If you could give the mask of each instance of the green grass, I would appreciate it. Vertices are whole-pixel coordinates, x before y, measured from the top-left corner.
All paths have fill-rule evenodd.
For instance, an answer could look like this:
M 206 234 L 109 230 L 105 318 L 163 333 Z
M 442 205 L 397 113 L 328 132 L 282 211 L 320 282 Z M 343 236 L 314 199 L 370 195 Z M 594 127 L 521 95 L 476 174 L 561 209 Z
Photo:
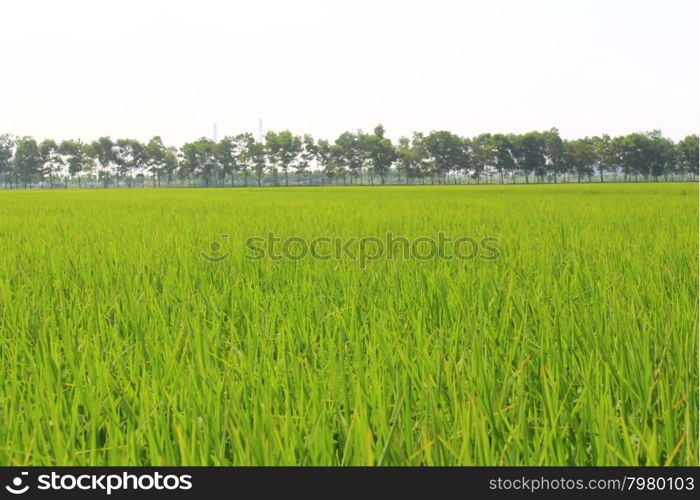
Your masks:
M 0 192 L 0 465 L 225 465 L 229 464 L 376 465 L 690 465 L 698 462 L 698 186 L 679 184 L 347 188 L 51 191 Z M 498 236 L 502 255 L 497 261 L 379 260 L 362 268 L 352 260 L 251 261 L 244 258 L 244 238 L 273 232 L 280 236 L 382 236 L 389 231 L 409 237 L 438 235 Z M 224 245 L 232 257 L 216 265 L 198 255 L 223 233 L 231 235 Z

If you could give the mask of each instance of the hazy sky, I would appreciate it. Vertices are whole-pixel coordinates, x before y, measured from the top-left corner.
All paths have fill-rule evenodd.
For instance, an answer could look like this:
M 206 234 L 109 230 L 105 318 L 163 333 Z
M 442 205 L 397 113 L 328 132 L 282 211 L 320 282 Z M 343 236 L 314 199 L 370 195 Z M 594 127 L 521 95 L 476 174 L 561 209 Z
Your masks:
M 342 1 L 155 1 L 1 0 L 0 132 L 41 137 L 93 139 L 101 135 L 145 139 L 157 134 L 173 144 L 212 134 L 212 122 L 217 121 L 220 135 L 257 130 L 258 117 L 263 117 L 265 129 L 284 129 L 330 138 L 345 130 L 370 129 L 380 121 L 392 138 L 418 130 L 447 129 L 469 136 L 484 132 L 520 132 L 557 126 L 564 137 L 658 129 L 675 139 L 698 131 L 699 16 L 696 0 L 622 0 Z

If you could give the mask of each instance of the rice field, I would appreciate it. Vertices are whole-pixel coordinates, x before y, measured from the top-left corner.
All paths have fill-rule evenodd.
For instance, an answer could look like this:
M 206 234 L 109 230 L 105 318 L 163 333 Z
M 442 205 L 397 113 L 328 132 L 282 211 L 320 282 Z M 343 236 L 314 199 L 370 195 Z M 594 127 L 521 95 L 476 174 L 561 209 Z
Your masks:
M 698 186 L 686 183 L 598 185 L 358 187 L 266 189 L 137 189 L 0 192 L 0 465 L 696 465 L 698 461 Z M 498 258 L 449 259 L 445 255 L 366 259 L 361 265 L 356 258 L 250 258 L 246 238 L 269 235 L 306 241 L 321 237 L 383 237 L 389 232 L 409 239 L 450 237 L 495 238 Z

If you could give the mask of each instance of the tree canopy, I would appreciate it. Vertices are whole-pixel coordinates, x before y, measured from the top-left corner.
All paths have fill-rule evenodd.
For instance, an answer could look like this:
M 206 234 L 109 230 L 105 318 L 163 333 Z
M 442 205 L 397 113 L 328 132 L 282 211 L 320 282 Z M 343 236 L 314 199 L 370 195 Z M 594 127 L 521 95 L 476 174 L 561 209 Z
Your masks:
M 177 148 L 166 144 L 158 135 L 143 143 L 135 139 L 101 137 L 90 143 L 69 139 L 59 142 L 49 139 L 38 142 L 32 137 L 17 137 L 7 134 L 0 135 L 0 180 L 6 188 L 47 187 L 144 187 L 149 179 L 153 186 L 248 186 L 250 176 L 254 177 L 256 185 L 281 185 L 290 186 L 289 170 L 296 174 L 296 185 L 325 184 L 425 183 L 548 182 L 695 180 L 698 173 L 698 135 L 689 135 L 676 143 L 657 130 L 614 137 L 605 135 L 568 140 L 562 138 L 556 128 L 519 134 L 486 133 L 470 138 L 445 130 L 418 132 L 393 142 L 380 123 L 371 131 L 342 132 L 334 141 L 295 134 L 288 130 L 269 131 L 260 142 L 249 133 L 227 136 L 217 142 L 203 137 Z

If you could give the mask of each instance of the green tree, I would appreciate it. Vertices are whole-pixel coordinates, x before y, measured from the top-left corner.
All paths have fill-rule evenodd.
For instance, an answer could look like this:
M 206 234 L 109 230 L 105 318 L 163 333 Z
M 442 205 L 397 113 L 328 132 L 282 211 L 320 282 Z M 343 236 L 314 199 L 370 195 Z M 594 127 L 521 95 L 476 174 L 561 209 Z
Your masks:
M 319 139 L 316 144 L 315 153 L 315 159 L 321 172 L 322 184 L 325 184 L 325 178 L 328 178 L 331 183 L 335 176 L 335 165 L 333 161 L 331 146 L 328 140 L 323 139 Z
M 645 178 L 649 176 L 650 168 L 648 155 L 650 150 L 648 137 L 644 134 L 640 133 L 632 133 L 614 139 L 613 142 L 624 176 L 625 181 L 629 181 L 633 175 L 636 182 L 640 174 Z
M 361 134 L 362 146 L 365 152 L 365 156 L 368 163 L 371 179 L 373 185 L 373 176 L 376 175 L 380 176 L 382 186 L 386 183 L 386 178 L 394 161 L 396 160 L 397 154 L 391 140 L 385 136 L 385 131 L 381 123 L 374 128 L 373 134 Z
M 39 144 L 39 151 L 41 159 L 41 168 L 42 172 L 41 177 L 46 179 L 48 176 L 50 188 L 54 188 L 54 177 L 59 174 L 63 166 L 63 162 L 59 150 L 57 143 L 52 139 L 46 139 Z
M 216 145 L 215 154 L 218 162 L 221 166 L 221 174 L 223 177 L 228 176 L 230 177 L 231 186 L 235 186 L 235 174 L 240 170 L 239 159 L 239 143 L 236 137 L 232 136 L 226 136 Z
M 121 178 L 125 178 L 128 187 L 132 187 L 134 178 L 144 169 L 147 163 L 147 156 L 145 146 L 137 140 L 133 139 L 120 139 L 116 141 L 114 149 L 114 161 L 117 166 L 117 183 L 118 187 Z
M 18 139 L 16 143 L 16 148 L 14 156 L 14 164 L 16 173 L 19 181 L 25 187 L 38 180 L 40 176 L 42 163 L 39 148 L 34 138 L 25 136 Z
M 160 136 L 153 136 L 145 146 L 145 161 L 147 166 L 147 170 L 151 173 L 153 185 L 155 187 L 160 187 L 162 178 L 165 174 L 167 164 L 166 161 L 166 157 L 168 149 L 164 144 Z
M 515 177 L 514 173 L 515 169 L 515 162 L 513 156 L 513 146 L 509 136 L 502 134 L 494 134 L 491 138 L 492 157 L 497 171 L 499 175 L 500 183 L 503 184 L 505 175 L 511 175 L 513 183 L 515 181 Z
M 287 129 L 277 133 L 271 131 L 266 134 L 265 139 L 273 174 L 275 181 L 275 185 L 278 185 L 277 176 L 277 168 L 281 169 L 284 173 L 285 179 L 285 186 L 288 186 L 288 173 L 289 169 L 295 162 L 302 149 L 302 139 L 294 135 Z
M 85 145 L 79 140 L 63 140 L 59 147 L 59 152 L 64 156 L 68 169 L 68 173 L 70 177 L 77 177 L 79 188 L 82 188 L 82 175 L 85 170 L 88 163 L 88 159 L 85 150 Z
M 677 144 L 676 148 L 677 152 L 677 156 L 680 172 L 690 174 L 695 178 L 699 173 L 699 144 L 698 135 L 694 134 L 687 136 Z
M 112 168 L 115 156 L 114 143 L 111 139 L 112 138 L 104 136 L 106 137 L 101 137 L 92 143 L 92 149 L 101 168 L 98 175 L 103 182 L 104 187 L 108 187 L 109 182 L 113 174 Z
M 181 181 L 187 181 L 188 185 L 192 186 L 195 174 L 198 167 L 198 157 L 195 145 L 192 143 L 184 143 L 180 149 L 178 167 L 178 176 Z
M 96 174 L 98 161 L 97 160 L 97 152 L 95 148 L 93 143 L 88 143 L 84 145 L 85 161 L 84 167 L 83 171 L 87 178 L 88 186 L 94 187 L 93 177 Z
M 611 143 L 612 141 L 609 135 L 605 134 L 598 136 L 592 138 L 594 152 L 596 159 L 596 169 L 599 175 L 601 183 L 604 182 L 604 174 L 607 172 L 615 172 L 617 168 L 616 160 L 613 148 Z
M 236 140 L 239 146 L 238 155 L 237 159 L 240 166 L 240 170 L 244 179 L 244 186 L 248 187 L 248 179 L 254 169 L 255 162 L 257 161 L 256 155 L 256 149 L 254 145 L 256 141 L 251 133 L 244 133 L 236 136 Z M 263 157 L 264 155 L 264 147 L 263 149 Z
M 172 185 L 174 174 L 179 167 L 179 162 L 177 153 L 177 149 L 173 147 L 168 147 L 165 152 L 164 159 L 164 174 L 166 177 L 168 186 Z
M 305 134 L 301 140 L 302 143 L 300 152 L 294 165 L 297 178 L 297 183 L 299 186 L 301 178 L 307 175 L 313 163 L 317 158 L 318 154 L 318 147 L 313 137 L 309 134 Z
M 362 178 L 362 170 L 365 160 L 365 152 L 360 137 L 360 131 L 356 134 L 349 132 L 343 132 L 335 141 L 333 149 L 334 160 L 336 163 L 336 170 L 342 174 L 345 184 L 345 178 L 346 172 L 350 172 L 350 177 L 351 185 L 359 176 L 361 184 Z
M 445 130 L 439 131 L 432 131 L 424 138 L 424 146 L 428 156 L 428 160 L 431 166 L 431 182 L 434 182 L 434 176 L 440 176 L 445 184 L 449 172 L 458 171 L 463 171 L 468 164 L 468 158 L 465 153 L 463 140 L 457 135 Z
M 527 183 L 529 183 L 529 176 L 534 173 L 540 183 L 543 179 L 546 172 L 545 168 L 546 164 L 545 153 L 545 141 L 540 132 L 532 131 L 520 136 L 517 141 L 517 145 L 515 159 L 520 171 L 522 171 Z
M 2 134 L 0 137 L 0 175 L 2 175 L 5 186 L 12 185 L 13 171 L 13 159 L 16 139 L 8 134 Z
M 183 162 L 182 160 L 181 167 L 184 171 L 186 178 L 190 179 L 190 185 L 196 176 L 200 175 L 204 178 L 206 187 L 210 186 L 212 177 L 216 177 L 219 167 L 215 154 L 216 152 L 216 144 L 210 139 L 203 137 L 195 141 L 185 144 L 181 147 Z
M 411 138 L 404 136 L 400 137 L 396 148 L 396 167 L 400 182 L 402 176 L 406 179 L 406 185 L 419 178 L 423 180 L 425 175 L 429 173 L 430 169 L 428 164 L 427 153 L 424 147 L 424 135 L 416 131 Z
M 554 183 L 557 183 L 558 177 L 563 174 L 566 170 L 564 162 L 564 145 L 557 128 L 553 128 L 540 134 L 544 143 L 544 153 L 545 161 L 544 170 L 552 176 Z M 544 176 L 543 172 L 540 177 Z
M 617 136 L 612 138 L 608 147 L 608 153 L 611 163 L 616 166 L 613 168 L 614 181 L 617 181 L 618 174 L 622 173 L 626 182 L 629 168 L 629 163 L 626 157 L 627 155 L 626 136 Z
M 569 167 L 569 170 L 575 172 L 577 176 L 577 180 L 579 184 L 584 176 L 589 178 L 593 175 L 596 159 L 596 154 L 594 142 L 591 138 L 584 138 L 571 141 L 567 141 L 563 142 L 563 146 L 561 164 Z
M 412 146 L 410 138 L 403 136 L 400 137 L 396 148 L 397 156 L 396 168 L 399 182 L 400 183 L 403 176 L 406 180 L 406 184 L 409 184 L 410 179 L 416 176 L 419 169 L 418 162 L 418 151 Z
M 661 176 L 665 176 L 673 171 L 675 162 L 676 149 L 674 143 L 669 139 L 663 136 L 660 131 L 656 130 L 645 134 L 647 138 L 646 147 L 648 148 L 644 152 L 648 166 L 649 174 L 653 177 L 656 182 Z
M 491 134 L 486 133 L 476 136 L 470 140 L 471 162 L 471 168 L 472 176 L 479 184 L 481 177 L 485 174 L 490 175 L 490 170 L 493 164 L 497 161 L 494 156 L 494 143 Z M 511 154 L 513 154 L 513 146 L 511 140 Z
M 257 185 L 261 187 L 263 178 L 267 165 L 267 153 L 265 143 L 255 141 L 251 134 L 246 142 L 246 158 L 252 170 L 256 176 Z

